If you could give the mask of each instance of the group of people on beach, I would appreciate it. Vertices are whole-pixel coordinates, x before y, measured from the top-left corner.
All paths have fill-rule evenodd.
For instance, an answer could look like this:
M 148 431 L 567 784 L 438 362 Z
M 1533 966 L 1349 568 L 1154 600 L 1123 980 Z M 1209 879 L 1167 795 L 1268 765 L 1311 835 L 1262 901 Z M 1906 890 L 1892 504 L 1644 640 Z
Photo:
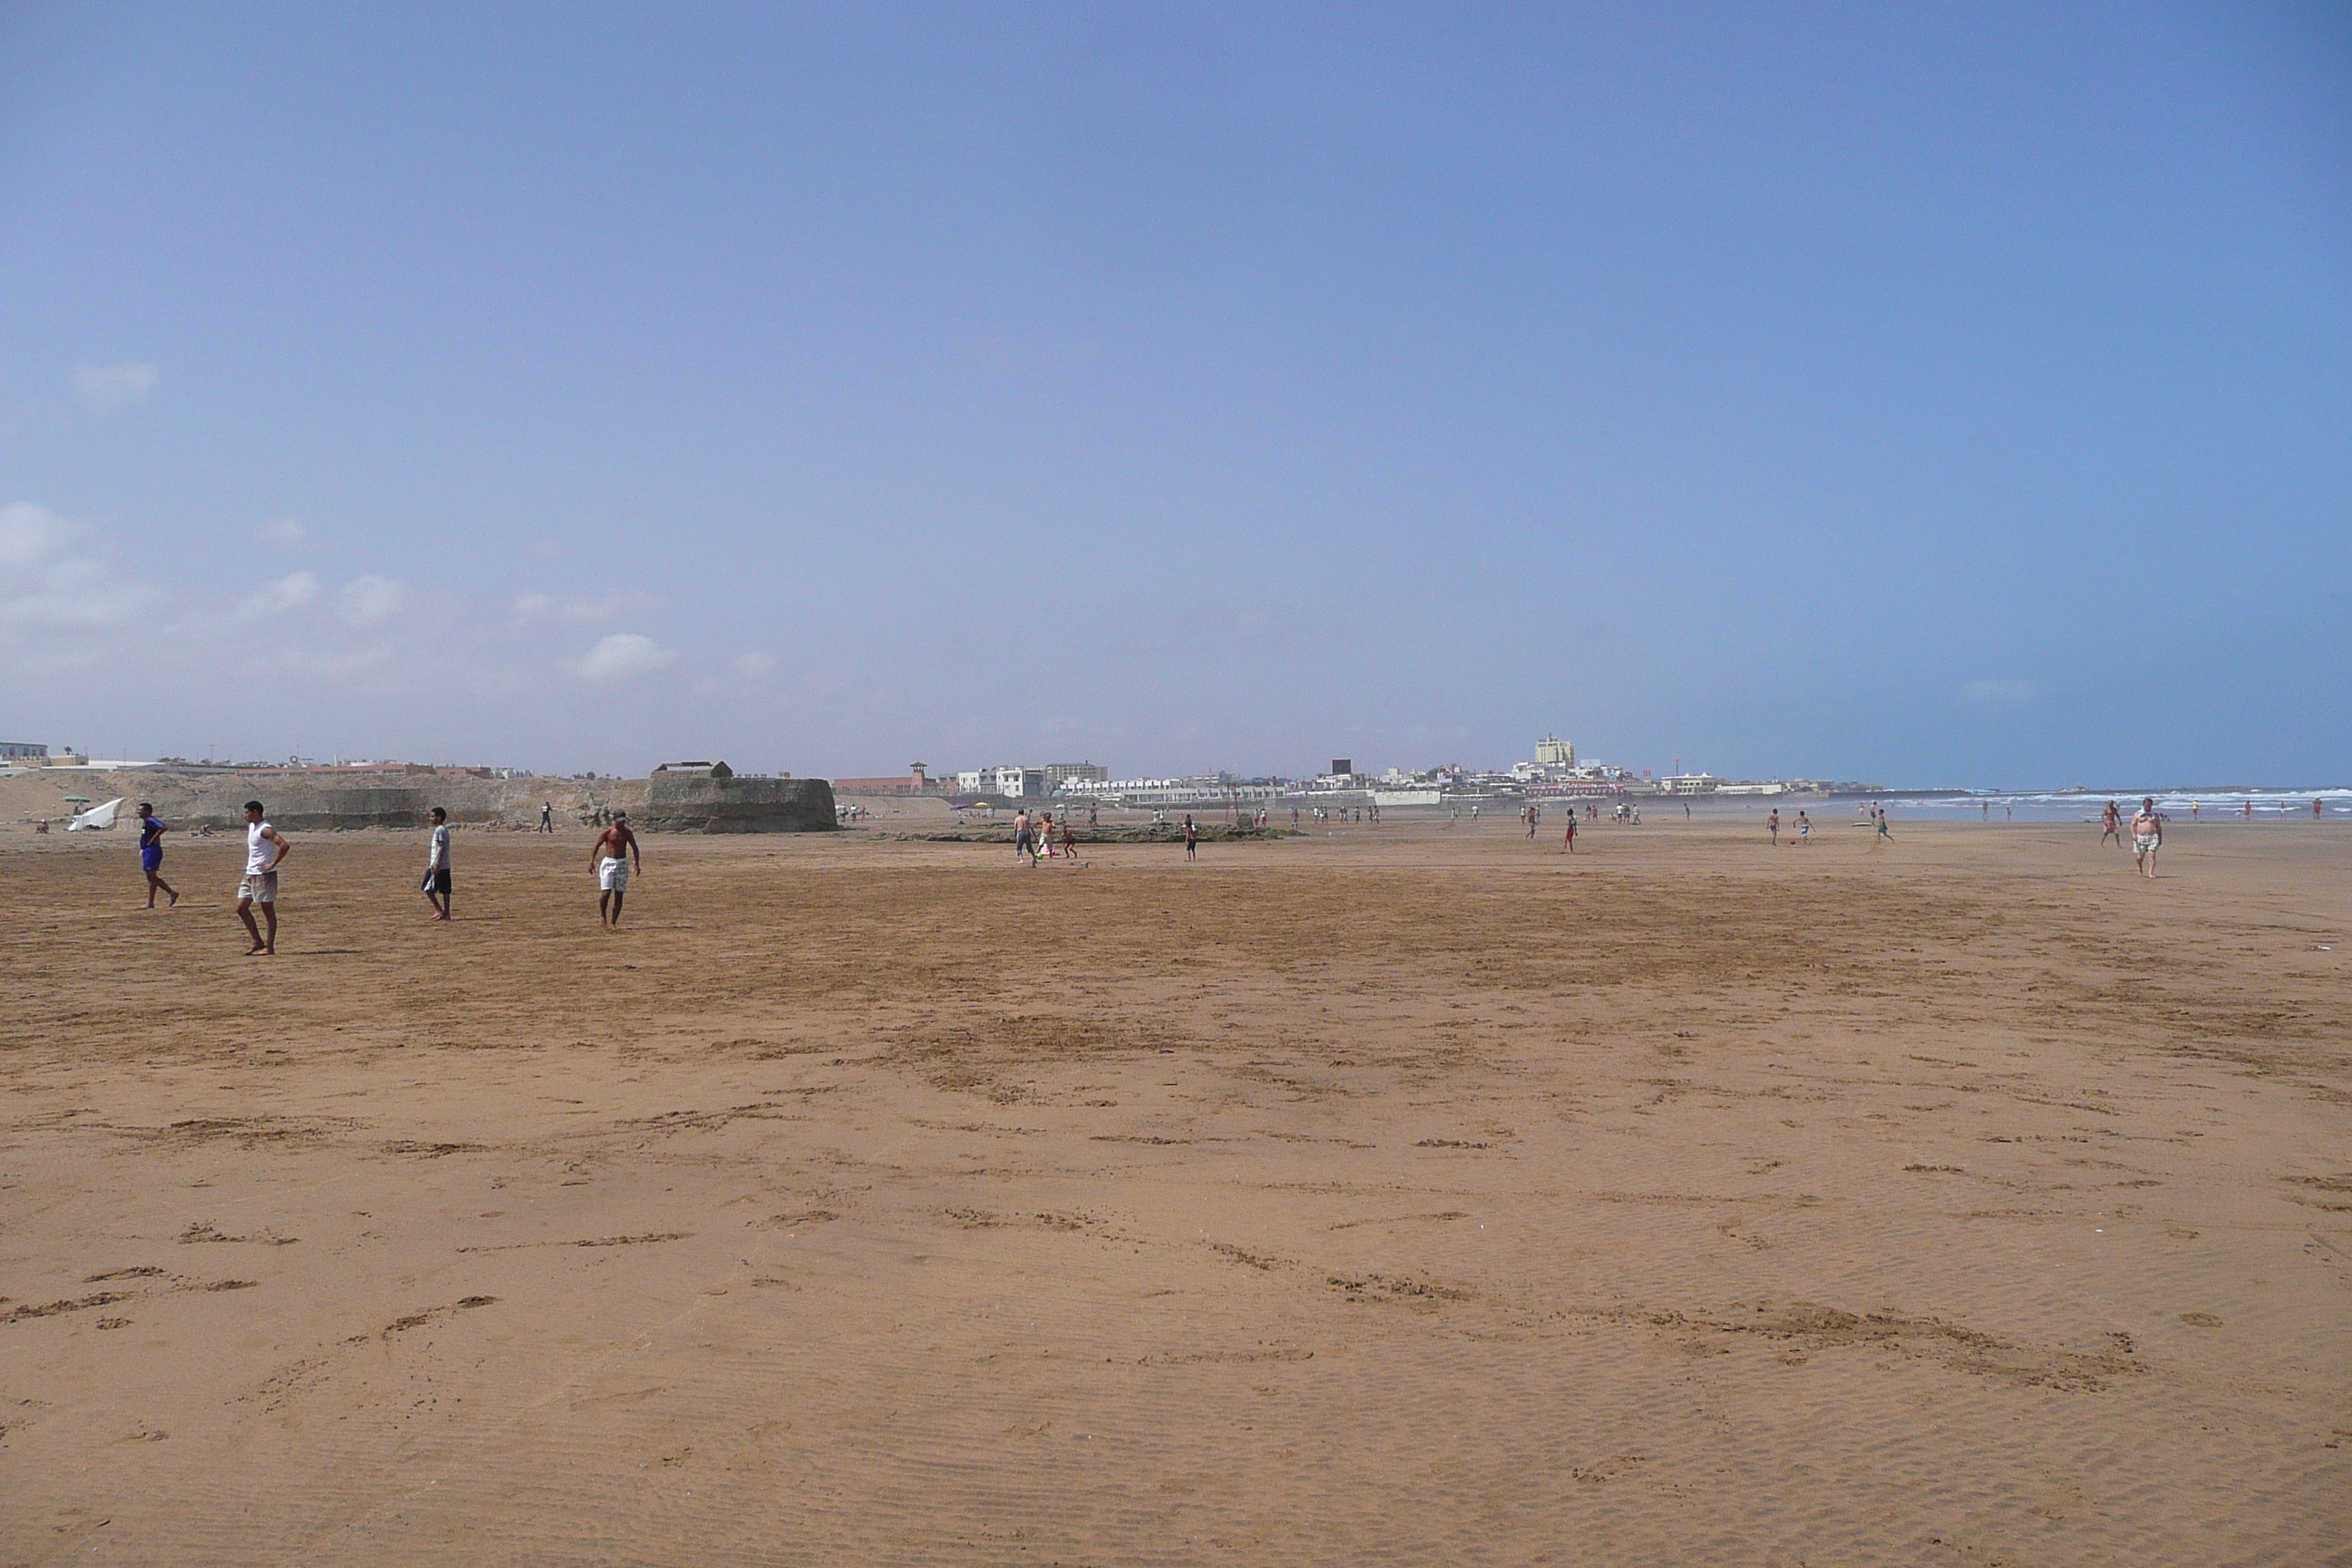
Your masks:
M 1026 807 L 1020 809 L 1013 821 L 1015 858 L 1035 868 L 1045 858 L 1059 858 L 1073 866 L 1079 865 L 1070 814 L 1066 810 L 1058 825 L 1051 813 L 1043 813 L 1034 820 Z
M 263 802 L 249 799 L 243 806 L 247 838 L 246 862 L 237 889 L 236 911 L 251 939 L 247 956 L 274 956 L 278 938 L 280 868 L 293 846 L 267 817 Z M 591 848 L 590 863 L 598 880 L 600 922 L 607 930 L 618 927 L 633 862 L 642 873 L 642 845 L 629 826 L 625 811 L 612 811 Z M 451 834 L 445 807 L 430 808 L 426 862 L 419 886 L 437 922 L 451 920 L 454 880 Z M 155 815 L 151 801 L 138 803 L 141 865 L 147 885 L 147 909 L 153 910 L 159 891 L 168 899 L 166 909 L 176 906 L 181 895 L 163 876 L 163 838 L 172 829 Z M 552 833 L 551 808 L 543 807 L 539 831 Z
M 235 908 L 251 940 L 247 955 L 274 955 L 278 926 L 279 868 L 293 847 L 267 818 L 261 801 L 246 802 L 247 858 Z M 600 922 L 608 931 L 620 923 L 632 867 L 642 874 L 642 847 L 623 810 L 598 811 L 600 829 L 588 858 L 598 881 Z M 1034 820 L 1025 806 L 1014 818 L 1014 856 L 1034 868 L 1048 858 L 1079 865 L 1071 816 L 1043 813 Z M 452 919 L 453 875 L 451 837 L 445 807 L 431 807 L 427 858 L 420 886 L 438 922 Z M 161 874 L 169 826 L 156 816 L 151 802 L 138 803 L 141 867 L 147 884 L 147 908 L 152 910 L 159 892 L 174 907 L 181 895 Z M 2166 817 L 2150 795 L 2129 819 L 2128 830 L 2138 872 L 2155 879 Z M 2118 804 L 2109 800 L 2102 814 L 2102 843 L 2124 844 L 2124 822 Z M 1873 849 L 1893 839 L 1884 805 L 1865 805 L 1865 825 L 1874 827 Z M 1197 858 L 1199 828 L 1189 813 L 1181 823 L 1187 859 Z M 1810 845 L 1813 825 L 1801 807 L 1796 813 L 1791 843 Z M 1532 841 L 1543 816 L 1540 805 L 1531 802 L 1519 814 Z M 1564 852 L 1574 854 L 1579 814 L 1570 805 L 1563 842 Z M 1769 814 L 1766 825 L 1775 847 L 1782 843 L 1783 821 L 1777 806 Z M 543 807 L 537 831 L 553 833 L 551 807 Z M 2321 816 L 2321 802 L 2314 800 L 2314 816 Z

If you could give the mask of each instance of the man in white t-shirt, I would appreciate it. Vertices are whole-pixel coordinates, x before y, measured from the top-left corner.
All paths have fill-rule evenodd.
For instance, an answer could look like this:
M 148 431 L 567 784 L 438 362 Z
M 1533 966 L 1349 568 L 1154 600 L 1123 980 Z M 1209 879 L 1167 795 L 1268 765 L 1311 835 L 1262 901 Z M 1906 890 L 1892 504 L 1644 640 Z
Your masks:
M 436 911 L 433 918 L 436 921 L 449 921 L 452 886 L 452 871 L 450 851 L 450 835 L 445 808 L 436 805 L 429 812 L 432 825 L 427 864 L 421 888 Z
M 253 942 L 246 955 L 274 955 L 278 920 L 276 905 L 278 892 L 278 867 L 290 850 L 290 845 L 264 817 L 263 803 L 251 799 L 244 805 L 247 826 L 247 858 L 236 908 Z M 267 920 L 267 937 L 257 924 L 252 910 L 258 903 Z

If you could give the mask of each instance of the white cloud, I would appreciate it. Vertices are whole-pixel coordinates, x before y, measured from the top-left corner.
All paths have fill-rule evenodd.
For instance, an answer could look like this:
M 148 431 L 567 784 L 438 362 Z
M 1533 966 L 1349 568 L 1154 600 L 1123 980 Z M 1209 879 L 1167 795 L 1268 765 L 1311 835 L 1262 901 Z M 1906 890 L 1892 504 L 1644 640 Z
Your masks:
M 560 668 L 578 679 L 597 685 L 635 679 L 658 671 L 675 663 L 678 657 L 675 650 L 662 648 L 650 638 L 635 633 L 615 633 L 605 636 L 583 657 L 562 660 Z
M 239 619 L 251 620 L 271 618 L 309 607 L 319 600 L 322 586 L 314 573 L 299 571 L 268 582 L 240 598 L 235 608 Z
M 308 541 L 308 533 L 305 524 L 291 516 L 263 521 L 253 529 L 253 536 L 257 541 L 283 547 L 299 547 Z
M 54 667 L 73 650 L 53 640 L 74 633 L 99 633 L 114 629 L 153 609 L 162 596 L 153 584 L 121 574 L 112 545 L 94 526 L 29 501 L 0 505 L 0 632 L 37 634 L 49 643 L 37 650 L 43 667 Z
M 625 610 L 642 611 L 662 608 L 665 601 L 642 594 L 615 592 L 596 599 L 558 599 L 542 592 L 528 591 L 518 595 L 511 607 L 515 619 L 526 622 L 556 620 L 583 626 L 607 620 Z
M 731 662 L 730 670 L 738 679 L 748 681 L 756 681 L 773 672 L 779 667 L 780 661 L 775 656 L 755 651 L 743 654 Z
M 89 690 L 112 689 L 112 678 L 136 671 L 144 688 L 177 677 L 200 683 L 221 672 L 284 677 L 342 689 L 394 689 L 428 671 L 461 675 L 472 687 L 524 689 L 548 679 L 543 668 L 530 671 L 484 657 L 499 619 L 463 620 L 461 600 L 424 597 L 395 577 L 365 574 L 331 590 L 310 571 L 298 571 L 224 592 L 207 592 L 139 574 L 100 521 L 74 519 L 32 501 L 0 504 L 0 687 L 86 674 L 94 678 Z M 606 652 L 596 668 L 617 668 L 626 657 Z
M 377 575 L 363 575 L 345 584 L 336 595 L 336 615 L 346 625 L 356 628 L 377 626 L 401 614 L 409 604 L 406 586 L 397 580 Z
M 1967 702 L 1981 706 L 2018 706 L 2034 701 L 2042 692 L 2039 683 L 2031 680 L 1979 679 L 1969 681 L 1962 689 Z
M 147 363 L 128 363 L 115 365 L 78 367 L 74 374 L 75 385 L 86 405 L 100 413 L 112 412 L 146 399 L 159 383 L 161 377 L 155 366 Z

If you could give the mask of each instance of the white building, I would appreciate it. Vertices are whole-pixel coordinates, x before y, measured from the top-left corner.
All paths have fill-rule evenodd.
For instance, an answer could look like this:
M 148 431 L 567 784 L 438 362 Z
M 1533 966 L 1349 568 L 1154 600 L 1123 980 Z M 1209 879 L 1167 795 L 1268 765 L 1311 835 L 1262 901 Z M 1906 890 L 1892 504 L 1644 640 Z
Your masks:
M 1005 765 L 959 771 L 955 776 L 957 792 L 961 794 L 993 795 L 1013 798 L 1032 798 L 1047 796 L 1054 792 L 1046 770 L 1042 768 Z
M 1220 775 L 1200 775 L 1182 778 L 1150 778 L 1073 782 L 1063 785 L 1060 794 L 1134 808 L 1163 806 L 1256 805 L 1273 802 L 1285 793 L 1281 786 L 1270 781 L 1244 783 Z
M 1041 797 L 1050 794 L 1045 769 L 1016 766 L 1001 766 L 992 770 L 993 792 L 1000 795 L 1013 798 Z

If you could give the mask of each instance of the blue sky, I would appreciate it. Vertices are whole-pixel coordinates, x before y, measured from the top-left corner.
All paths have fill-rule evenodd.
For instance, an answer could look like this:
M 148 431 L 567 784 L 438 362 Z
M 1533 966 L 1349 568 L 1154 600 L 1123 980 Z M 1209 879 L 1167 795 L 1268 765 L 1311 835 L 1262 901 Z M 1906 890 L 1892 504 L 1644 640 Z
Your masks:
M 1093 757 L 1125 773 L 1508 762 L 1548 730 L 1625 766 L 1980 784 L 2352 781 L 2352 21 L 2328 6 L 1738 6 L 1713 7 L 164 7 L 0 9 L 0 728 L 107 754 L 387 755 L 626 772 L 688 753 L 814 774 Z

